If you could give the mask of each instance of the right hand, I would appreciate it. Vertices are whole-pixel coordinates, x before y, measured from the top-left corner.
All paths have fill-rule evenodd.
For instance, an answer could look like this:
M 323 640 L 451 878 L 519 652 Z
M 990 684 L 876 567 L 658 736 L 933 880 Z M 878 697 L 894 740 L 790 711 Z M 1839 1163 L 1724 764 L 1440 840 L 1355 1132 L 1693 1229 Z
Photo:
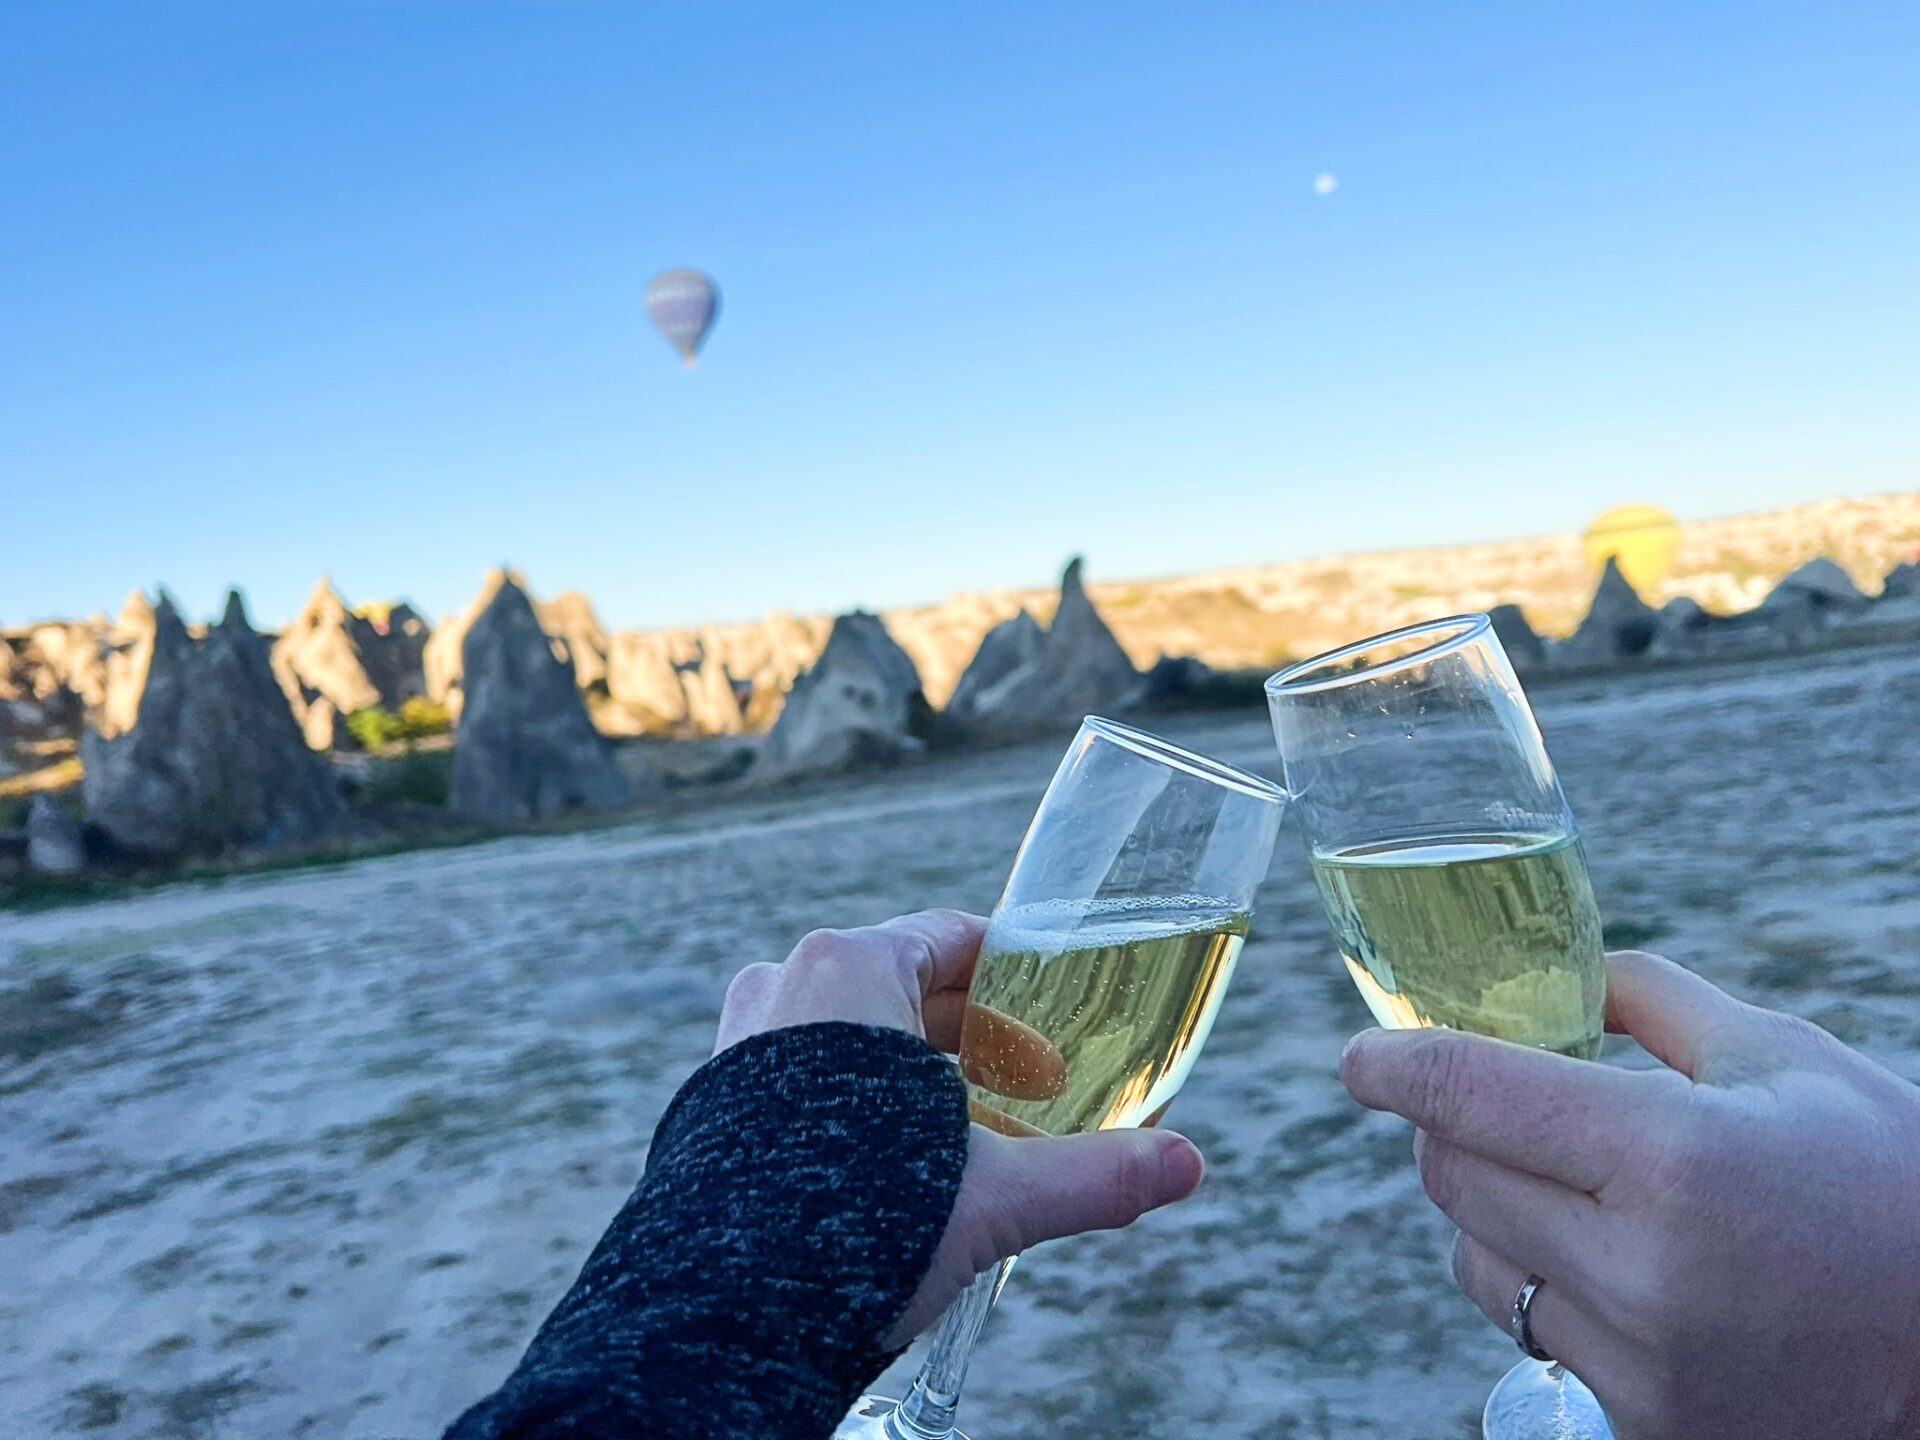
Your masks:
M 1446 1030 L 1362 1032 L 1343 1056 L 1342 1080 L 1361 1103 L 1412 1119 L 1427 1193 L 1459 1227 L 1454 1273 L 1469 1297 L 1504 1331 L 1517 1291 L 1530 1273 L 1545 1279 L 1531 1312 L 1535 1339 L 1595 1390 L 1621 1440 L 1753 1437 L 1768 1440 L 1890 1440 L 1920 1437 L 1920 1091 L 1804 1021 L 1744 1004 L 1657 955 L 1610 955 L 1609 1019 L 1672 1069 L 1633 1072 Z
M 1167 1130 L 1118 1130 L 1060 1138 L 1009 1138 L 974 1123 L 959 1192 L 929 1272 L 883 1343 L 896 1348 L 933 1323 L 979 1274 L 1043 1241 L 1092 1230 L 1122 1228 L 1149 1210 L 1186 1198 L 1199 1185 L 1205 1166 L 1192 1142 Z M 734 979 L 722 1008 L 716 1052 L 760 1032 L 797 1024 L 842 1020 L 907 1030 L 951 1054 L 959 1048 L 968 988 L 987 922 L 981 916 L 935 909 L 858 930 L 819 930 L 803 938 L 783 964 L 752 964 Z

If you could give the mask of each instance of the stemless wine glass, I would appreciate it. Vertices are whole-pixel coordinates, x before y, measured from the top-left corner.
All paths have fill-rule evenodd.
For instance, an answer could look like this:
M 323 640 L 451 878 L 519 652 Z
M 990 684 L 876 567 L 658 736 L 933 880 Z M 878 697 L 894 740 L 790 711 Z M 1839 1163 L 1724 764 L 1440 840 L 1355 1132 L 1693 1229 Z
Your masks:
M 1598 1058 L 1604 1036 L 1605 974 L 1600 920 L 1578 835 L 1531 710 L 1486 615 L 1438 620 L 1360 642 L 1291 667 L 1269 679 L 1266 690 L 1289 793 L 1308 845 L 1315 880 L 1340 953 L 1375 1018 L 1386 1028 L 1446 1025 L 1589 1060 Z M 1612 1431 L 1588 1387 L 1556 1363 L 1527 1360 L 1500 1381 L 1482 1420 L 1485 1440 L 1611 1440 Z
M 1267 872 L 1286 795 L 1271 782 L 1111 721 L 1089 716 L 1066 753 L 1026 833 L 982 945 L 969 995 L 960 1059 L 974 1120 L 1010 1135 L 1066 1134 L 1151 1123 L 1179 1090 L 1209 1034 L 1247 933 L 1255 890 Z M 977 1279 L 949 1311 L 905 1400 L 866 1396 L 836 1431 L 836 1440 L 963 1440 L 953 1424 L 973 1347 L 1013 1263 L 1010 1259 Z

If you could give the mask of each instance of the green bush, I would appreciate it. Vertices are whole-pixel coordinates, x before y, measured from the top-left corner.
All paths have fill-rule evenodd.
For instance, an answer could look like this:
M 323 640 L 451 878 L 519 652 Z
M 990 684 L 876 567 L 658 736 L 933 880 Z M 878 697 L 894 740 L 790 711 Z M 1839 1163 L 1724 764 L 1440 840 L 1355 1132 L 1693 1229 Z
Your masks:
M 420 697 L 406 700 L 398 713 L 377 707 L 357 711 L 346 720 L 346 727 L 362 748 L 371 752 L 395 745 L 449 733 L 453 727 L 451 717 L 445 705 Z

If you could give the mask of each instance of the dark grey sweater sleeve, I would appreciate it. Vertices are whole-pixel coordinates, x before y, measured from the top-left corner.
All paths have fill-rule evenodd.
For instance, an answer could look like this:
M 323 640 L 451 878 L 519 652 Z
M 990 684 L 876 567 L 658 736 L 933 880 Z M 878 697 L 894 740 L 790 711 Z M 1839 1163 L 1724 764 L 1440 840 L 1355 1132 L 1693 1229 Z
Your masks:
M 969 1135 L 964 1093 L 951 1060 L 904 1032 L 837 1022 L 780 1029 L 740 1042 L 706 1064 L 683 1086 L 657 1127 L 644 1176 L 505 1384 L 454 1423 L 445 1440 L 590 1440 L 827 1437 L 864 1387 L 892 1358 L 881 1341 L 926 1274 L 958 1191 Z

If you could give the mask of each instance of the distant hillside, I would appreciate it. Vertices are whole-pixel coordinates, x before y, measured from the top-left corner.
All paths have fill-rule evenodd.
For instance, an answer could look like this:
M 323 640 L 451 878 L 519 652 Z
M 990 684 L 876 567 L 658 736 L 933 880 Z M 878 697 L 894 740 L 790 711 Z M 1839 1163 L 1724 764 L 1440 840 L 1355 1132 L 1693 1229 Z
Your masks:
M 1432 549 L 1328 557 L 1151 581 L 1091 581 L 1087 590 L 1136 665 L 1145 668 L 1164 655 L 1193 655 L 1221 669 L 1265 667 L 1419 619 L 1513 602 L 1524 607 L 1536 629 L 1553 636 L 1570 632 L 1585 612 L 1596 581 L 1577 534 Z M 1754 607 L 1780 577 L 1821 554 L 1837 560 L 1868 595 L 1877 593 L 1887 570 L 1920 551 L 1920 492 L 1818 503 L 1685 525 L 1674 571 L 1647 599 L 1656 604 L 1685 593 L 1715 612 L 1733 613 Z M 757 697 L 749 728 L 769 725 L 793 676 L 811 664 L 828 632 L 832 617 L 782 614 L 758 620 L 654 632 L 625 632 L 628 644 L 654 647 L 683 663 L 698 655 L 716 660 Z M 1022 608 L 1047 623 L 1059 593 L 1051 578 L 1032 589 L 961 593 L 942 603 L 884 611 L 887 628 L 913 659 L 930 702 L 943 706 L 987 631 Z
M 1164 653 L 1192 653 L 1218 666 L 1252 666 L 1319 652 L 1349 640 L 1434 616 L 1513 602 L 1524 607 L 1536 629 L 1555 636 L 1570 632 L 1585 613 L 1596 581 L 1576 534 L 1434 549 L 1330 557 L 1150 582 L 1095 584 L 1089 590 L 1138 664 Z M 1685 594 L 1716 613 L 1736 613 L 1756 606 L 1779 578 L 1822 554 L 1836 560 L 1868 595 L 1877 594 L 1887 571 L 1920 553 L 1920 492 L 1856 498 L 1684 524 L 1678 559 L 1671 576 L 1643 598 L 1656 605 Z

